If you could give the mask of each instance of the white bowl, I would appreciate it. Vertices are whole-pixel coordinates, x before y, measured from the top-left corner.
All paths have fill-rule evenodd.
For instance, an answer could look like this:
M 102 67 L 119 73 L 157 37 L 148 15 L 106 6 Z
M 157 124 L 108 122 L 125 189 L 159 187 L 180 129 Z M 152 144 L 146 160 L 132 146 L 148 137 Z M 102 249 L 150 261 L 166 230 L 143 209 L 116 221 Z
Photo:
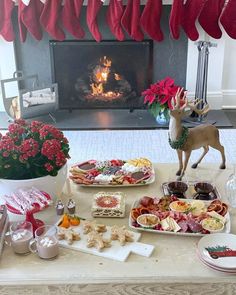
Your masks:
M 216 233 L 220 232 L 224 229 L 224 225 L 226 225 L 220 220 L 212 217 L 208 217 L 204 219 L 203 219 L 201 223 L 203 229 L 207 230 L 212 233 Z
M 188 203 L 184 201 L 182 201 L 178 200 L 180 201 L 175 201 L 171 203 L 170 202 L 169 208 L 173 211 L 177 212 L 181 212 L 183 213 L 187 211 L 191 208 L 191 205 Z M 181 205 L 182 204 L 184 205 Z
M 137 222 L 140 226 L 141 226 L 145 228 L 153 228 L 159 224 L 160 222 L 160 220 L 156 215 L 152 214 L 143 214 L 139 216 L 138 215 Z

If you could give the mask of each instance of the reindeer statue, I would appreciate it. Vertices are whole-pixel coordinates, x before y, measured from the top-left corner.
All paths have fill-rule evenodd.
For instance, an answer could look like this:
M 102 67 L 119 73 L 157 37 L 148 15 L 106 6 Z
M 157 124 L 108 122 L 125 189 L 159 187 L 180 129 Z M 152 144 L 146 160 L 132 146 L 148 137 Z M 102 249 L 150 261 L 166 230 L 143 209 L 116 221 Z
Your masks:
M 171 147 L 177 151 L 179 162 L 179 169 L 176 174 L 178 176 L 178 180 L 181 180 L 185 172 L 192 150 L 194 150 L 203 147 L 204 151 L 198 161 L 192 165 L 192 168 L 196 168 L 201 161 L 209 150 L 209 146 L 221 152 L 222 162 L 219 169 L 225 169 L 225 164 L 226 160 L 225 157 L 224 148 L 221 144 L 219 140 L 219 131 L 215 126 L 206 124 L 202 124 L 195 127 L 189 129 L 181 124 L 181 121 L 183 117 L 189 114 L 189 111 L 186 111 L 185 108 L 189 107 L 191 111 L 195 111 L 200 115 L 206 114 L 209 110 L 209 105 L 207 105 L 201 110 L 197 109 L 197 105 L 202 101 L 199 99 L 194 102 L 188 102 L 187 96 L 187 92 L 183 93 L 183 89 L 179 88 L 176 94 L 174 99 L 172 99 L 172 105 L 173 109 L 170 112 L 169 135 L 169 143 Z M 184 163 L 183 162 L 183 152 L 185 156 Z

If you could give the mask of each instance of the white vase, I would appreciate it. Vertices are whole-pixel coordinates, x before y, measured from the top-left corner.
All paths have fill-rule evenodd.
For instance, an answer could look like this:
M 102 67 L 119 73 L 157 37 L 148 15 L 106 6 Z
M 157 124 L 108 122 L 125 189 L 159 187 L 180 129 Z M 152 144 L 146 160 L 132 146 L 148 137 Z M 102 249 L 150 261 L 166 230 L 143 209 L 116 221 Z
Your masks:
M 11 194 L 15 191 L 20 188 L 35 187 L 50 194 L 53 200 L 60 196 L 61 193 L 64 185 L 67 178 L 67 164 L 65 164 L 58 172 L 57 176 L 50 176 L 50 175 L 37 178 L 21 180 L 0 179 L 0 189 L 1 195 L 3 195 L 7 194 L 7 195 Z M 0 197 L 0 204 L 4 204 L 4 200 Z

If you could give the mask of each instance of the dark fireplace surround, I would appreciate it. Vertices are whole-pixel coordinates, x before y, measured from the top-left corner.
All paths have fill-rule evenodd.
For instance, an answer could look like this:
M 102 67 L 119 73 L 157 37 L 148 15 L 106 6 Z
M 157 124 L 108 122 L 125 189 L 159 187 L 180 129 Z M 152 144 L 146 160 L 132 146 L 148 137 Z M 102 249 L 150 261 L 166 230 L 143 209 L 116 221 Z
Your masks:
M 152 67 L 153 63 L 152 48 L 152 40 L 140 42 L 128 41 L 123 42 L 111 41 L 104 41 L 100 43 L 92 41 L 71 41 L 59 42 L 51 41 L 50 46 L 52 75 L 53 81 L 58 84 L 59 102 L 59 108 L 72 110 L 75 109 L 93 109 L 100 108 L 119 109 L 124 108 L 135 109 L 143 107 L 143 100 L 141 96 L 142 91 L 148 87 L 152 80 Z
M 96 44 L 87 28 L 86 21 L 86 7 L 83 7 L 81 17 L 81 23 L 86 33 L 85 38 L 79 41 L 75 40 L 69 35 L 66 36 L 66 40 L 61 42 L 51 40 L 45 32 L 42 41 L 37 42 L 28 34 L 27 38 L 25 43 L 21 43 L 18 37 L 15 42 L 15 48 L 17 67 L 18 70 L 22 70 L 26 75 L 37 74 L 42 85 L 46 85 L 51 82 L 57 82 L 59 93 L 59 109 L 66 109 L 70 110 L 77 109 L 140 109 L 144 108 L 141 92 L 148 87 L 151 83 L 169 76 L 173 77 L 176 83 L 184 86 L 186 81 L 187 49 L 187 37 L 182 33 L 178 41 L 171 39 L 169 31 L 168 17 L 170 12 L 170 5 L 165 5 L 163 9 L 163 14 L 161 26 L 165 37 L 164 41 L 160 42 L 152 42 L 146 35 L 144 41 L 138 42 L 131 40 L 126 34 L 126 40 L 122 42 L 116 41 L 114 37 L 109 30 L 105 20 L 106 6 L 103 7 L 98 17 L 99 28 L 103 37 L 102 42 Z M 14 19 L 15 26 L 17 30 L 17 15 L 15 12 Z M 23 85 L 23 87 L 30 87 L 32 85 Z

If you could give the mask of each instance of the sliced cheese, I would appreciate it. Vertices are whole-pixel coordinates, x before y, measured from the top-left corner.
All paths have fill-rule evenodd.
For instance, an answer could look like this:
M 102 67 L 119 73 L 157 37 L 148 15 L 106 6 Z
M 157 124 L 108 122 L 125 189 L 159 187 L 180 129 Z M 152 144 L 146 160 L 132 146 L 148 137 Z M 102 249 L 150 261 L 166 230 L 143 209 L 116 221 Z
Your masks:
M 208 212 L 207 214 L 212 217 L 218 219 L 225 224 L 227 220 L 226 219 L 225 217 L 221 215 L 214 211 L 210 211 L 212 212 Z
M 171 231 L 178 232 L 181 228 L 173 218 L 169 217 L 166 218 L 162 220 L 161 221 L 161 225 L 164 231 Z
M 170 226 L 168 220 L 169 217 L 166 218 L 162 220 L 161 221 L 161 225 L 164 231 L 169 231 L 170 230 Z

